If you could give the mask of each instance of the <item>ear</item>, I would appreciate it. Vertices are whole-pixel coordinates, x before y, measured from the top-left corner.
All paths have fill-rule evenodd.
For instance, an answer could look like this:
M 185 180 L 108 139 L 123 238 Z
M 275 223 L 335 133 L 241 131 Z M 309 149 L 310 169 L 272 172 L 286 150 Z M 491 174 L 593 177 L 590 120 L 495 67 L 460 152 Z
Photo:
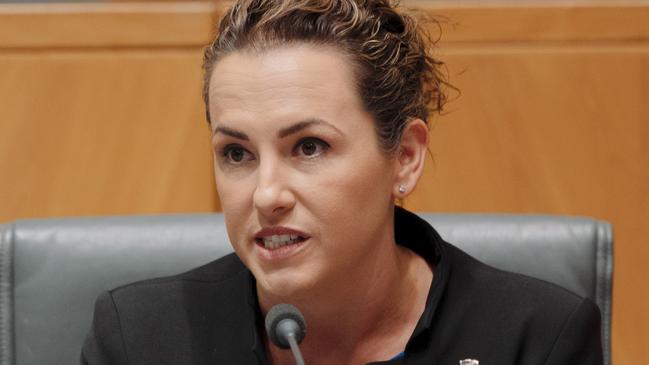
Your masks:
M 406 126 L 402 134 L 399 147 L 396 153 L 396 171 L 393 192 L 395 198 L 402 199 L 409 195 L 414 189 L 423 172 L 426 150 L 427 152 L 428 134 L 428 126 L 420 119 L 412 119 Z

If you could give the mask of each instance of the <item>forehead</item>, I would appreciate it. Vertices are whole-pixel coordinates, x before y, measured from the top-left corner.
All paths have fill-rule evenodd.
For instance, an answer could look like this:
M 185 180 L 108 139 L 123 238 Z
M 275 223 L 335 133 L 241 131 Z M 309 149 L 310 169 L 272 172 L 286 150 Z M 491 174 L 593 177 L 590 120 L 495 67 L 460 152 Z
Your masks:
M 247 115 L 270 117 L 292 116 L 296 114 L 310 113 L 309 117 L 321 117 L 334 118 L 343 112 L 363 109 L 356 89 L 351 65 L 343 53 L 331 47 L 300 44 L 258 52 L 245 50 L 233 52 L 222 59 L 214 66 L 210 81 L 209 97 L 211 114 L 215 120 L 237 118 Z

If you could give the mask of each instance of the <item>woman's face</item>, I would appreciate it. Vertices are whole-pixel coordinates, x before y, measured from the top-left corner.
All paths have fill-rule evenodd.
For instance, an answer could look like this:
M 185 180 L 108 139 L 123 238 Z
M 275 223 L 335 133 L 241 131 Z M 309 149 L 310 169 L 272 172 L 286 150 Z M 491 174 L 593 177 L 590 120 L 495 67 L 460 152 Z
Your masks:
M 352 71 L 343 55 L 330 48 L 299 45 L 256 53 L 240 51 L 228 55 L 216 64 L 213 71 L 209 93 L 216 182 L 230 239 L 237 254 L 256 277 L 258 288 L 266 294 L 281 297 L 307 295 L 310 290 L 355 284 L 349 280 L 363 270 L 363 264 L 371 260 L 379 243 L 392 242 L 392 206 L 396 172 L 395 161 L 380 151 L 372 118 L 364 109 L 354 87 Z

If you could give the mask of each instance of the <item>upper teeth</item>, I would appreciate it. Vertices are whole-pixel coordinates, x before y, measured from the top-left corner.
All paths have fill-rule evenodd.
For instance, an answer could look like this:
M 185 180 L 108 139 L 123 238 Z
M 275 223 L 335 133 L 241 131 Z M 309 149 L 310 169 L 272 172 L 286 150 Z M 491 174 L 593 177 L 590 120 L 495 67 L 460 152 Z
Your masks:
M 269 249 L 273 249 L 289 244 L 293 243 L 300 237 L 294 234 L 287 234 L 285 235 L 275 235 L 263 237 L 263 241 L 265 248 Z

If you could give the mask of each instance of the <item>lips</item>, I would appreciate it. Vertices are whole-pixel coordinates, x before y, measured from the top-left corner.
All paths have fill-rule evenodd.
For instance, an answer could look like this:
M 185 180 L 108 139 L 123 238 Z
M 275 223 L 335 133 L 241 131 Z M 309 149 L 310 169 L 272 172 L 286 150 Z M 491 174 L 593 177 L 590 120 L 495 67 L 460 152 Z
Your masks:
M 261 230 L 255 235 L 255 240 L 258 245 L 268 250 L 277 250 L 285 246 L 299 244 L 311 238 L 306 233 L 296 230 L 284 227 L 269 227 Z

